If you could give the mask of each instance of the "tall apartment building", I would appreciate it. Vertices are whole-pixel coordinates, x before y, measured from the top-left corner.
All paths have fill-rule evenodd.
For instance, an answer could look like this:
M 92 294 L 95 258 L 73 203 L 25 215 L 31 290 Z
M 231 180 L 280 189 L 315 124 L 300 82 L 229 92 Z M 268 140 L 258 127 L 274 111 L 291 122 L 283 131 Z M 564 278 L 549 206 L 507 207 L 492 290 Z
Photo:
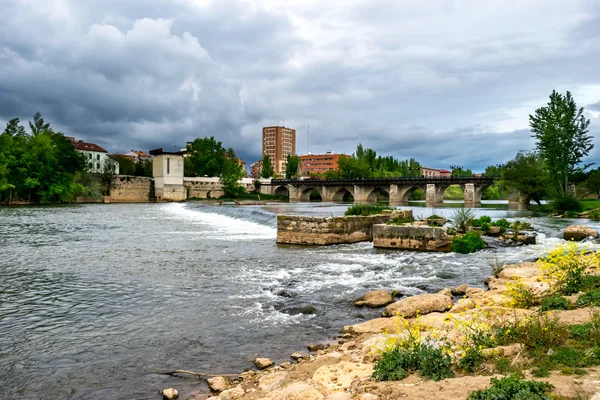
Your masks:
M 280 126 L 273 126 L 269 127 L 264 127 L 262 134 L 262 155 L 268 155 L 271 160 L 276 175 L 284 175 L 286 170 L 287 162 L 287 155 L 296 155 L 296 131 L 293 129 Z

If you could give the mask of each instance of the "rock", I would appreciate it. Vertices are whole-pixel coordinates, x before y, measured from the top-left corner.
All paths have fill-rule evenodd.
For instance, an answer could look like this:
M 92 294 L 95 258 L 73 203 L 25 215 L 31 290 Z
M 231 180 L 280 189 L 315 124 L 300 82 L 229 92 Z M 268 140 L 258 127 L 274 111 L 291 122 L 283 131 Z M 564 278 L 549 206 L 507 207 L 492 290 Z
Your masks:
M 416 296 L 405 298 L 387 306 L 383 313 L 383 317 L 389 317 L 397 315 L 403 316 L 406 318 L 411 318 L 418 314 L 423 315 L 437 311 L 442 312 L 452 308 L 453 303 L 451 298 L 443 294 L 422 294 Z
M 314 388 L 307 383 L 303 382 L 297 382 L 289 385 L 282 389 L 267 394 L 266 399 L 273 400 L 324 400 L 324 395 Z
M 352 363 L 346 361 L 342 361 L 332 365 L 323 366 L 316 370 L 312 378 L 314 383 L 322 390 L 326 392 L 332 392 L 344 390 L 350 388 L 352 382 L 370 378 L 373 372 L 373 364 Z
M 469 299 L 459 299 L 449 311 L 449 313 L 459 313 L 476 307 L 476 305 L 473 300 Z
M 376 308 L 388 305 L 394 301 L 392 296 L 386 289 L 381 289 L 370 292 L 361 297 L 354 302 L 354 306 L 359 307 L 365 307 Z
M 526 245 L 535 245 L 536 243 L 536 236 L 532 235 L 518 235 L 517 238 L 518 241 Z
M 379 333 L 385 331 L 393 332 L 397 329 L 397 325 L 393 318 L 378 318 L 376 319 L 369 320 L 359 324 L 353 325 L 344 326 L 341 332 L 347 332 L 355 334 L 372 333 Z
M 302 354 L 298 352 L 295 352 L 290 355 L 290 356 L 292 359 L 297 361 L 297 360 L 305 358 L 306 357 Z
M 485 294 L 485 290 L 480 288 L 468 288 L 466 291 L 465 295 L 469 298 L 473 297 L 474 298 L 480 297 L 484 292 Z
M 290 383 L 291 381 L 289 374 L 286 372 L 277 372 L 272 374 L 264 376 L 259 379 L 258 385 L 260 390 L 264 392 L 270 392 L 281 389 Z
M 451 294 L 455 296 L 461 296 L 465 295 L 468 289 L 468 285 L 465 283 L 457 287 L 451 289 Z
M 280 367 L 284 369 L 285 369 L 291 366 L 293 364 L 290 362 L 284 362 L 280 364 Z
M 573 225 L 568 227 L 564 229 L 563 235 L 565 240 L 571 240 L 580 241 L 584 239 L 589 237 L 598 238 L 598 230 L 596 230 L 586 226 L 581 226 Z
M 328 400 L 351 400 L 351 394 L 346 392 L 336 392 L 331 394 L 325 399 Z
M 260 369 L 265 369 L 269 367 L 274 365 L 274 363 L 271 359 L 267 358 L 256 358 L 254 361 L 255 366 Z
M 443 289 L 436 294 L 439 294 L 444 295 L 450 298 L 454 297 L 453 296 L 450 288 L 445 288 Z
M 225 377 L 219 376 L 217 377 L 209 378 L 207 381 L 209 387 L 212 391 L 217 392 L 221 392 L 227 390 L 229 386 L 229 380 Z
M 169 389 L 164 389 L 162 392 L 163 399 L 170 400 L 172 400 L 178 398 L 179 393 L 178 393 L 177 389 L 171 388 L 167 388 Z
M 369 393 L 363 393 L 359 398 L 359 400 L 379 400 L 379 396 Z
M 307 347 L 309 351 L 314 352 L 325 349 L 325 345 L 323 344 L 311 344 L 307 346 Z
M 219 398 L 221 400 L 236 400 L 244 396 L 245 392 L 241 387 L 234 387 L 236 388 L 229 389 L 224 391 L 220 393 Z

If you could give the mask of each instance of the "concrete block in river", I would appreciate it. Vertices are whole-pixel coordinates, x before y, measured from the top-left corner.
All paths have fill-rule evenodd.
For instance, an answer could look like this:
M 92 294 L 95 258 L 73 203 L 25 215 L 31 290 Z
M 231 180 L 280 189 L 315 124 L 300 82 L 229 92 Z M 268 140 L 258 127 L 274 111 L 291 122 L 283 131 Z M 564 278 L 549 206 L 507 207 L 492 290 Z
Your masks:
M 385 248 L 391 248 L 404 250 L 446 252 L 451 251 L 451 238 L 447 233 L 447 228 L 416 225 L 389 225 L 379 224 L 373 226 L 373 243 L 374 247 Z

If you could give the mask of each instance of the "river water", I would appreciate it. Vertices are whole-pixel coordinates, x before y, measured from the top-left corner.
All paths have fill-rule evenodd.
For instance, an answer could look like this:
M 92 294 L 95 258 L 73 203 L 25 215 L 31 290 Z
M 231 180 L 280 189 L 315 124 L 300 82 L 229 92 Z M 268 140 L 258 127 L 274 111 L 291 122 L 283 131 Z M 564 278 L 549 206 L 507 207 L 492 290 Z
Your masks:
M 306 344 L 333 339 L 344 324 L 358 323 L 377 315 L 378 311 L 354 309 L 351 301 L 370 290 L 384 288 L 414 294 L 464 283 L 481 287 L 494 262 L 511 263 L 536 259 L 548 248 L 559 242 L 560 230 L 575 221 L 531 217 L 538 232 L 538 246 L 485 250 L 472 255 L 416 253 L 373 249 L 370 243 L 311 248 L 276 245 L 276 214 L 341 215 L 348 205 L 321 203 L 277 204 L 265 206 L 209 206 L 198 203 L 173 204 L 99 205 L 0 208 L 0 399 L 159 399 L 158 392 L 165 387 L 177 387 L 184 399 L 195 393 L 207 393 L 206 384 L 193 378 L 164 376 L 156 372 L 178 369 L 231 374 L 252 367 L 253 358 L 264 355 L 278 362 L 287 361 L 291 352 L 305 349 Z M 510 211 L 491 203 L 476 212 L 498 218 L 528 217 L 528 213 Z M 453 209 L 413 207 L 415 216 L 452 215 Z M 599 228 L 598 222 L 578 221 Z

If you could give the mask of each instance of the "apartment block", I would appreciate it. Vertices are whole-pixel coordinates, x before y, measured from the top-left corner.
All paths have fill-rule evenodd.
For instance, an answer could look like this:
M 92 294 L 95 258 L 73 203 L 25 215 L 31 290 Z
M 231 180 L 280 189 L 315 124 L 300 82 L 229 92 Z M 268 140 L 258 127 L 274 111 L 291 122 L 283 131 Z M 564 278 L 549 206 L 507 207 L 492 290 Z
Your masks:
M 293 129 L 280 126 L 273 126 L 269 127 L 264 127 L 262 133 L 262 155 L 268 155 L 274 167 L 275 175 L 284 175 L 287 167 L 287 155 L 296 155 L 296 131 Z

